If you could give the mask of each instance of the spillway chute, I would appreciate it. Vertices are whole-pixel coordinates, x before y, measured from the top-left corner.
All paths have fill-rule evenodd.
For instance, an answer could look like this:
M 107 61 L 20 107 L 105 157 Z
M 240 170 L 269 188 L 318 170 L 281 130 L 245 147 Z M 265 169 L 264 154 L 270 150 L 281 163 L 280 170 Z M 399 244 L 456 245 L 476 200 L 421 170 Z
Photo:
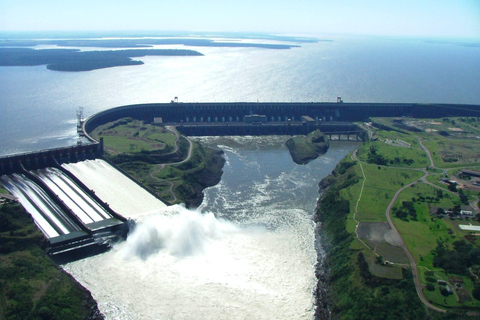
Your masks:
M 107 205 L 95 196 L 94 192 L 85 187 L 82 182 L 71 176 L 60 168 L 48 167 L 40 169 L 0 176 L 0 181 L 10 193 L 17 197 L 26 210 L 31 214 L 36 224 L 45 236 L 50 244 L 49 252 L 53 255 L 82 250 L 91 252 L 90 248 L 107 247 L 120 236 L 124 238 L 129 228 L 125 225 L 126 219 L 116 213 Z

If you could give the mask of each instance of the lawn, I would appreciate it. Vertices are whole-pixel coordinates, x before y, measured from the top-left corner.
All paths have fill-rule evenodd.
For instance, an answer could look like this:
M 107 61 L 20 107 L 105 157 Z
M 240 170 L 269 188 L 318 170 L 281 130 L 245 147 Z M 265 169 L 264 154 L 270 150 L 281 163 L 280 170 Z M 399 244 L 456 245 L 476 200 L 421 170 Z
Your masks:
M 422 149 L 410 147 L 400 147 L 388 144 L 384 141 L 371 141 L 364 144 L 358 151 L 357 156 L 360 160 L 367 162 L 369 160 L 369 156 L 372 152 L 372 149 L 375 149 L 375 153 L 383 159 L 385 160 L 385 165 L 395 167 L 420 168 L 424 168 L 430 164 L 429 160 L 426 154 Z
M 118 153 L 128 153 L 132 154 L 144 151 L 154 151 L 166 153 L 174 149 L 174 144 L 177 138 L 176 135 L 162 127 L 145 124 L 141 121 L 128 118 L 124 118 L 98 127 L 93 131 L 92 135 L 98 139 L 104 138 L 105 147 Z
M 461 238 L 463 234 L 458 229 L 453 227 L 449 219 L 440 219 L 430 214 L 430 206 L 449 208 L 454 206 L 452 198 L 444 196 L 436 201 L 437 197 L 437 192 L 435 187 L 421 183 L 417 183 L 413 186 L 403 191 L 400 195 L 392 209 L 392 218 L 396 227 L 401 234 L 410 252 L 418 264 L 431 268 L 433 267 L 433 257 L 431 254 L 431 250 L 435 249 L 437 245 L 437 240 L 441 239 L 447 241 L 452 242 Z M 411 218 L 406 221 L 396 218 L 394 213 L 396 208 L 402 207 L 402 201 L 408 201 L 412 202 L 415 198 L 414 205 L 417 216 L 416 221 Z
M 376 131 L 376 136 L 382 140 L 387 139 L 395 141 L 396 140 L 400 140 L 405 142 L 409 144 L 413 148 L 417 148 L 417 149 L 421 148 L 421 147 L 417 138 L 411 135 L 405 134 L 400 132 L 392 131 Z
M 423 143 L 430 151 L 435 164 L 437 167 L 444 168 L 463 167 L 472 165 L 476 166 L 480 165 L 479 148 L 480 140 L 468 139 L 451 139 L 435 137 L 428 140 L 424 140 Z
M 363 221 L 367 220 L 374 221 L 386 221 L 385 213 L 387 207 L 397 190 L 409 183 L 421 177 L 423 173 L 419 171 L 403 169 L 396 169 L 385 167 L 380 167 L 376 165 L 362 164 L 366 176 L 366 180 L 363 195 L 358 207 L 357 219 Z M 361 177 L 361 172 L 359 174 Z

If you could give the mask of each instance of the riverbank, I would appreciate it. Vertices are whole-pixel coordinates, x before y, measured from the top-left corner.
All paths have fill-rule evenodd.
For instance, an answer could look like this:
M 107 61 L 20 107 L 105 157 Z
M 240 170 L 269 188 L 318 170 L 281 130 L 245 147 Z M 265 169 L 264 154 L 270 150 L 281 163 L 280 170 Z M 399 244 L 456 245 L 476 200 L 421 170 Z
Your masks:
M 395 312 L 403 318 L 419 318 L 442 319 L 467 313 L 476 315 L 480 299 L 476 274 L 480 262 L 474 258 L 480 244 L 472 231 L 465 230 L 466 223 L 473 228 L 480 227 L 478 204 L 479 194 L 473 174 L 478 166 L 478 158 L 473 151 L 478 144 L 478 118 L 461 118 L 436 120 L 426 119 L 388 119 L 374 119 L 368 130 L 372 138 L 340 162 L 330 176 L 323 179 L 319 186 L 321 194 L 314 217 L 317 224 L 317 239 L 326 251 L 318 254 L 317 276 L 318 283 L 317 305 L 321 306 L 327 303 L 333 319 L 358 319 L 358 312 L 369 314 L 372 319 L 383 319 Z

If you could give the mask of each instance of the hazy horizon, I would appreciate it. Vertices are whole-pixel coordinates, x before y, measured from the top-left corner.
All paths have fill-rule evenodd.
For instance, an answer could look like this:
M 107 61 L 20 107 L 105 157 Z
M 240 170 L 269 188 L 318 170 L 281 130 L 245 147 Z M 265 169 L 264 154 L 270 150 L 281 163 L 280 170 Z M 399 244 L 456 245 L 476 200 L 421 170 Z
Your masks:
M 304 0 L 295 2 L 282 0 L 278 1 L 266 0 L 259 2 L 248 0 L 242 2 L 209 0 L 197 3 L 182 0 L 166 3 L 149 0 L 140 0 L 135 2 L 123 0 L 107 0 L 99 2 L 91 0 L 76 1 L 45 0 L 40 2 L 28 0 L 0 0 L 0 32 L 43 32 L 47 31 L 94 32 L 191 32 L 259 33 L 312 35 L 333 34 L 405 37 L 462 38 L 480 40 L 480 2 L 475 0 L 456 1 L 448 0 L 427 0 L 419 2 L 414 0 L 392 1 L 364 0 L 324 1 Z

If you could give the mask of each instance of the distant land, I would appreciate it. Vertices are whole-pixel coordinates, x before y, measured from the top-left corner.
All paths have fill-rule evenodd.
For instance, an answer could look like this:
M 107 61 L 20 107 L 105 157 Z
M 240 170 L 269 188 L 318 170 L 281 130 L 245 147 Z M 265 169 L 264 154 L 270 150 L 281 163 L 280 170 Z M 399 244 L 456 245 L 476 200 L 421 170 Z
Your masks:
M 28 48 L 2 48 L 0 51 L 0 66 L 26 66 L 47 65 L 47 69 L 58 71 L 89 71 L 97 69 L 130 65 L 140 65 L 144 62 L 137 60 L 132 60 L 133 57 L 152 56 L 202 56 L 202 54 L 196 51 L 190 50 L 147 49 L 133 50 L 95 51 L 81 51 L 77 49 L 54 49 L 36 50 Z
M 300 47 L 298 43 L 312 43 L 321 41 L 313 38 L 253 34 L 245 35 L 221 34 L 208 35 L 217 39 L 211 39 L 199 34 L 194 38 L 190 37 L 180 38 L 182 34 L 175 34 L 175 37 L 163 35 L 154 35 L 147 37 L 134 37 L 130 35 L 108 34 L 97 34 L 92 38 L 93 34 L 47 33 L 43 34 L 33 33 L 0 33 L 0 66 L 26 66 L 47 65 L 47 69 L 58 71 L 89 71 L 104 68 L 131 65 L 140 65 L 144 62 L 131 58 L 147 56 L 203 56 L 200 52 L 184 49 L 144 49 L 162 45 L 180 45 L 194 47 L 218 47 L 276 49 L 288 49 Z M 77 49 L 65 49 L 65 47 L 82 48 L 131 48 L 127 50 L 95 51 L 81 51 Z M 289 42 L 294 42 L 298 44 L 271 43 L 259 43 L 258 40 Z M 34 50 L 38 46 L 56 46 L 60 48 Z M 243 40 L 253 40 L 253 42 L 247 42 Z M 217 40 L 220 36 L 223 40 Z
M 257 33 L 221 32 L 196 32 L 174 31 L 163 32 L 161 31 L 21 31 L 17 32 L 9 31 L 0 31 L 0 40 L 24 39 L 25 40 L 46 41 L 72 39 L 82 39 L 89 40 L 96 39 L 111 40 L 115 39 L 136 40 L 146 40 L 147 43 L 150 39 L 173 38 L 179 38 L 176 40 L 193 39 L 199 39 L 213 41 L 212 39 L 226 39 L 249 40 L 266 40 L 283 42 L 304 43 L 315 43 L 321 41 L 333 41 L 331 40 L 322 40 L 311 37 Z
M 157 45 L 180 45 L 200 47 L 248 47 L 268 49 L 289 49 L 295 47 L 299 47 L 298 45 L 261 43 L 250 43 L 230 40 L 226 41 L 219 41 L 208 39 L 180 38 L 158 38 L 110 39 L 98 38 L 100 39 L 55 39 L 53 40 L 5 39 L 0 40 L 0 46 L 4 47 L 21 46 L 26 46 L 30 47 L 40 45 L 53 45 L 67 47 L 79 47 L 134 48 L 148 48 Z

